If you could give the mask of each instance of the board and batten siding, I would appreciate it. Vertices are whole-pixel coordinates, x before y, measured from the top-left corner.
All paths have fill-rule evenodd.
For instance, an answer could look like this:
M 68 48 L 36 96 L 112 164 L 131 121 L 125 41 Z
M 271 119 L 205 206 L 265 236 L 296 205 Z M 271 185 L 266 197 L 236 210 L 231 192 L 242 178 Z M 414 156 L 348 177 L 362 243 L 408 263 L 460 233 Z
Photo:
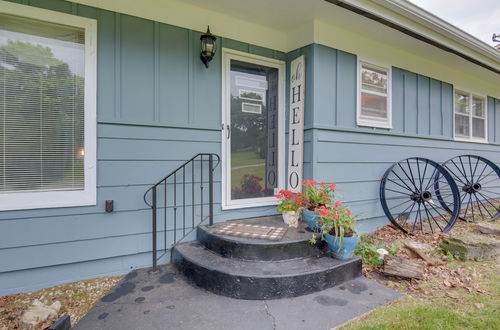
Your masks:
M 360 232 L 369 232 L 388 222 L 379 203 L 379 190 L 380 180 L 387 168 L 395 162 L 410 157 L 423 157 L 442 162 L 461 154 L 476 154 L 487 158 L 500 165 L 500 100 L 491 97 L 487 97 L 488 135 L 489 143 L 474 143 L 453 141 L 453 88 L 451 84 L 397 68 L 392 66 L 392 129 L 363 127 L 356 124 L 356 109 L 357 55 L 315 44 L 312 51 L 313 65 L 313 104 L 312 124 L 306 128 L 312 132 L 314 153 L 312 163 L 313 178 L 319 181 L 331 181 L 337 183 L 337 197 L 348 204 L 361 221 L 358 222 Z
M 199 59 L 201 33 L 149 20 L 59 0 L 23 0 L 14 2 L 98 20 L 97 117 L 97 206 L 25 210 L 0 212 L 0 295 L 36 289 L 86 278 L 125 273 L 133 268 L 151 266 L 151 212 L 143 200 L 143 194 L 149 187 L 196 153 L 205 152 L 221 153 L 221 48 L 225 47 L 285 61 L 287 54 L 225 38 L 218 38 L 216 55 L 207 70 Z M 220 206 L 221 197 L 220 182 L 220 165 L 215 175 L 215 220 L 220 221 L 240 217 L 275 214 L 275 206 L 223 212 Z M 105 213 L 105 200 L 114 200 L 114 213 Z M 158 243 L 162 242 L 163 233 L 159 232 Z M 167 228 L 171 236 L 172 227 L 170 223 Z

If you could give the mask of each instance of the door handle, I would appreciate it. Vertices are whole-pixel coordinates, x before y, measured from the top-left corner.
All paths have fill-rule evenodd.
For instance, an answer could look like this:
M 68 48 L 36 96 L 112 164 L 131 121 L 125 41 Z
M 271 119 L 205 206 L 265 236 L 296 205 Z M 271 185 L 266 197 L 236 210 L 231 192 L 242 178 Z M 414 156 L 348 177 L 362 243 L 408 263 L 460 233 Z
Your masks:
M 226 125 L 227 133 L 227 139 L 230 139 L 231 134 L 231 130 L 230 125 Z

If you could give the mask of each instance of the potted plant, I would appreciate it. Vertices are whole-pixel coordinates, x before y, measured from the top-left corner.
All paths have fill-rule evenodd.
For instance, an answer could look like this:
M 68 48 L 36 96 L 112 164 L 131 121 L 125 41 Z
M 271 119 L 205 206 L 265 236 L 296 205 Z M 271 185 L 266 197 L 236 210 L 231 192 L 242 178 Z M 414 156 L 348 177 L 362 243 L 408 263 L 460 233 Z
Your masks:
M 355 220 L 350 210 L 339 201 L 336 201 L 332 208 L 325 207 L 321 207 L 316 210 L 320 215 L 319 219 L 322 238 L 326 240 L 335 257 L 345 260 L 351 258 L 356 247 L 359 241 L 359 237 L 356 235 L 355 228 Z
M 281 201 L 277 208 L 278 212 L 282 213 L 283 219 L 285 223 L 291 227 L 297 228 L 300 215 L 302 209 L 305 203 L 305 201 L 300 192 L 296 193 L 286 190 L 280 190 L 279 194 L 275 195 L 275 197 L 281 200 Z
M 303 214 L 303 220 L 308 223 L 309 228 L 314 231 L 320 231 L 319 218 L 320 218 L 319 214 L 316 210 L 321 207 L 326 207 L 324 206 L 330 205 L 334 197 L 334 193 L 336 188 L 336 183 L 331 183 L 321 182 L 319 183 L 313 180 L 306 180 L 303 184 L 305 188 L 303 195 L 306 201 L 306 205 Z

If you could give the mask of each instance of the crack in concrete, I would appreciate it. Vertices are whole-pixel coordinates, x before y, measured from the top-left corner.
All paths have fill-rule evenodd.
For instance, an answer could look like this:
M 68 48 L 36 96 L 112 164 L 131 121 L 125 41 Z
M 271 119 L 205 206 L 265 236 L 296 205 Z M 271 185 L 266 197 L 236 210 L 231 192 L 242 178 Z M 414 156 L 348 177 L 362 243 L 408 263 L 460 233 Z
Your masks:
M 267 315 L 271 318 L 273 325 L 273 330 L 276 330 L 276 320 L 275 318 L 270 311 L 269 307 L 266 301 L 263 301 L 266 312 Z

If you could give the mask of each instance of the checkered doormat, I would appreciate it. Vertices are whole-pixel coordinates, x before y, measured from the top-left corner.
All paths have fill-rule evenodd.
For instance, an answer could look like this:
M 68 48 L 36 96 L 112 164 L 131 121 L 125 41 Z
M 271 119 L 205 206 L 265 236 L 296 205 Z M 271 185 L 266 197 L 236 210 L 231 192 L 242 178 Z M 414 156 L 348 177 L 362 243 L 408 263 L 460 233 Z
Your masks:
M 243 224 L 235 223 L 222 225 L 219 229 L 214 231 L 215 234 L 219 234 L 232 236 L 246 238 L 253 238 L 270 240 L 277 241 L 281 240 L 286 232 L 288 228 L 284 227 L 278 227 L 255 225 Z

